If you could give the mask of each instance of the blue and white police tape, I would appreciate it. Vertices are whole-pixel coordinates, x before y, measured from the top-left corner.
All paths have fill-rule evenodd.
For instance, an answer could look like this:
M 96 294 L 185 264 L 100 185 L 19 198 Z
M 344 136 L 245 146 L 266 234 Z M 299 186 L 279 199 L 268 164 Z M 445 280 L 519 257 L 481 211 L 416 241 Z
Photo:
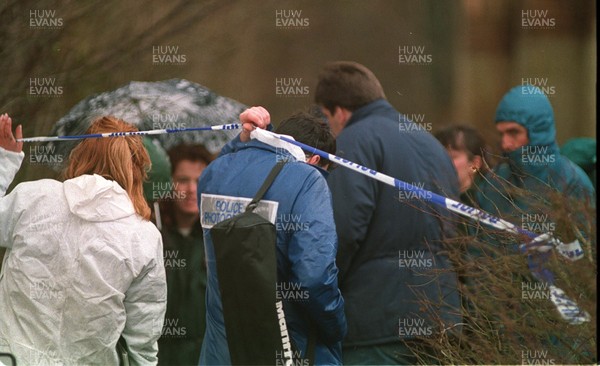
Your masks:
M 550 293 L 550 300 L 555 306 L 562 318 L 571 324 L 578 325 L 587 322 L 591 320 L 590 314 L 584 310 L 580 309 L 576 302 L 567 297 L 563 290 L 553 285 L 549 285 Z
M 523 253 L 533 250 L 543 253 L 553 248 L 557 249 L 559 253 L 568 259 L 574 261 L 583 257 L 583 251 L 578 241 L 566 244 L 561 242 L 548 233 L 538 235 L 515 225 L 507 221 L 489 214 L 483 211 L 423 189 L 376 171 L 294 140 L 288 136 L 279 135 L 265 130 L 256 129 L 253 133 L 253 137 L 274 146 L 274 137 L 292 145 L 287 149 L 294 152 L 296 146 L 304 150 L 335 162 L 340 165 L 391 186 L 407 191 L 416 193 L 421 197 L 428 197 L 430 201 L 446 208 L 451 211 L 483 223 L 498 229 L 525 235 L 532 239 L 529 243 L 519 246 Z M 590 317 L 588 313 L 580 309 L 575 302 L 567 297 L 563 290 L 554 285 L 553 276 L 549 270 L 533 268 L 529 262 L 531 272 L 538 280 L 548 283 L 551 293 L 550 298 L 563 318 L 572 324 L 579 324 L 590 321 Z M 143 131 L 106 133 L 68 136 L 36 137 L 17 139 L 22 142 L 36 142 L 65 141 L 92 138 L 99 138 L 127 136 L 153 135 L 184 132 L 216 130 L 229 130 L 241 128 L 241 124 L 234 123 L 214 126 L 174 129 L 162 129 Z M 276 146 L 282 147 L 281 143 Z
M 252 131 L 258 139 L 266 143 L 271 143 L 272 137 L 275 137 L 288 143 L 301 148 L 305 151 L 320 156 L 347 168 L 391 186 L 410 192 L 414 192 L 416 197 L 428 197 L 426 199 L 451 211 L 501 230 L 524 235 L 530 238 L 535 248 L 545 243 L 557 249 L 560 254 L 569 260 L 574 261 L 583 257 L 584 253 L 581 246 L 577 240 L 569 244 L 565 244 L 548 234 L 539 235 L 524 229 L 507 221 L 489 214 L 481 210 L 474 208 L 462 203 L 418 187 L 382 173 L 310 146 L 294 140 L 287 136 L 279 135 L 269 131 L 263 130 Z M 527 249 L 531 244 L 526 244 Z M 262 139 L 260 135 L 266 135 Z
M 402 181 L 313 147 L 296 141 L 286 136 L 279 135 L 265 130 L 254 130 L 252 136 L 266 143 L 273 144 L 273 136 L 309 153 L 318 155 L 347 168 L 396 188 L 419 193 L 418 197 L 428 197 L 429 200 L 454 212 L 478 221 L 498 229 L 505 230 L 517 234 L 523 234 L 532 239 L 529 243 L 520 246 L 520 250 L 525 254 L 532 249 L 543 254 L 552 248 L 556 248 L 560 254 L 572 261 L 582 258 L 584 253 L 578 241 L 567 244 L 561 242 L 548 233 L 539 235 L 519 227 L 505 220 L 493 216 L 485 212 Z M 567 297 L 563 290 L 554 285 L 554 277 L 548 269 L 544 268 L 540 269 L 533 267 L 530 261 L 531 253 L 528 257 L 528 266 L 533 275 L 538 280 L 549 284 L 550 299 L 563 319 L 574 325 L 591 321 L 590 314 L 579 308 L 576 302 Z M 276 147 L 283 147 L 278 143 Z
M 59 136 L 46 137 L 46 136 L 15 139 L 19 142 L 39 142 L 62 141 L 66 141 L 93 138 L 105 138 L 109 137 L 132 136 L 155 135 L 185 132 L 216 130 L 232 130 L 241 128 L 241 124 L 234 123 L 232 124 L 216 125 L 212 126 L 171 129 L 159 129 L 142 131 L 122 132 L 116 132 L 92 134 Z
M 544 266 L 550 255 L 551 246 L 546 246 L 545 250 L 535 251 L 530 250 L 524 245 L 520 246 L 522 253 L 526 254 L 528 267 L 534 278 L 540 282 L 547 284 L 549 293 L 549 297 L 562 318 L 571 324 L 575 325 L 591 321 L 590 315 L 579 307 L 577 303 L 569 298 L 564 291 L 555 285 L 554 275 L 549 269 Z
M 288 136 L 280 135 L 264 130 L 257 129 L 253 131 L 253 136 L 268 144 L 274 145 L 275 138 L 291 145 L 288 150 L 293 151 L 298 147 L 304 150 L 335 162 L 340 165 L 402 190 L 413 192 L 420 197 L 430 197 L 431 201 L 463 216 L 468 217 L 498 229 L 507 231 L 517 234 L 523 234 L 533 240 L 526 245 L 539 250 L 544 247 L 543 242 L 557 249 L 560 254 L 572 261 L 582 258 L 584 253 L 578 241 L 566 244 L 554 238 L 549 234 L 538 235 L 515 225 L 505 220 L 493 216 L 483 211 L 423 189 L 376 171 L 296 141 Z M 234 130 L 242 126 L 238 123 L 220 125 L 174 129 L 162 129 L 128 132 L 117 132 L 68 136 L 36 137 L 16 139 L 21 142 L 36 142 L 65 141 L 92 138 L 100 138 L 126 136 L 154 135 L 197 131 Z

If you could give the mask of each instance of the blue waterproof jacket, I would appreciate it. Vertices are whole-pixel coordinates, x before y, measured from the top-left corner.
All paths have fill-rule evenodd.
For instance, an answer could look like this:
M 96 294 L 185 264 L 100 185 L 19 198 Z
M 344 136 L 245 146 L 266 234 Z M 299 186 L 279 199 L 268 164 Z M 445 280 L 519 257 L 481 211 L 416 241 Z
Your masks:
M 288 330 L 295 345 L 305 358 L 310 321 L 316 326 L 317 339 L 314 358 L 317 365 L 341 364 L 341 342 L 346 333 L 346 322 L 344 312 L 344 301 L 338 288 L 337 279 L 338 270 L 335 263 L 337 240 L 333 218 L 330 193 L 325 179 L 320 171 L 303 162 L 298 162 L 286 152 L 254 140 L 242 144 L 237 140 L 224 148 L 222 154 L 205 169 L 198 183 L 199 201 L 202 194 L 211 194 L 250 198 L 254 196 L 277 161 L 284 155 L 288 161 L 262 200 L 278 201 L 276 225 L 277 231 L 277 265 L 279 282 L 300 284 L 303 291 L 308 290 L 308 301 L 283 300 Z M 200 365 L 224 365 L 231 364 L 226 336 L 215 261 L 214 247 L 209 230 L 205 229 L 204 236 L 208 271 L 206 332 L 200 358 Z
M 567 158 L 561 155 L 557 144 L 553 109 L 547 97 L 539 88 L 529 85 L 513 87 L 502 99 L 497 108 L 495 122 L 511 121 L 517 122 L 528 130 L 529 144 L 509 153 L 503 153 L 507 160 L 496 167 L 479 186 L 476 199 L 483 210 L 518 224 L 523 214 L 529 214 L 539 209 L 536 202 L 547 197 L 546 193 L 549 189 L 563 193 L 573 198 L 593 201 L 594 191 L 593 185 L 583 170 Z M 515 195 L 514 187 L 531 191 L 530 195 Z
M 330 173 L 328 181 L 332 192 L 334 213 L 339 243 L 337 262 L 340 272 L 340 288 L 345 300 L 348 334 L 343 346 L 382 344 L 431 334 L 443 320 L 448 326 L 461 322 L 459 295 L 457 291 L 457 277 L 448 258 L 444 255 L 441 241 L 451 230 L 448 210 L 427 202 L 427 195 L 412 194 L 387 185 L 343 167 L 338 167 Z M 337 138 L 337 155 L 363 166 L 397 178 L 413 185 L 458 200 L 458 184 L 455 169 L 443 146 L 426 130 L 427 126 L 415 124 L 401 115 L 385 100 L 381 98 L 354 111 L 350 120 Z

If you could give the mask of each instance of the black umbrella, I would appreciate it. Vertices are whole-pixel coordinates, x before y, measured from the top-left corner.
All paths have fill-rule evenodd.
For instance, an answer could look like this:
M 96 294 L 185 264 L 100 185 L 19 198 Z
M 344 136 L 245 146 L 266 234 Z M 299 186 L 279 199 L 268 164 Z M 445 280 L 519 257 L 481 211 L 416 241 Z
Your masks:
M 154 82 L 132 82 L 115 90 L 90 96 L 80 102 L 56 123 L 52 131 L 52 135 L 83 135 L 96 117 L 108 115 L 120 118 L 134 125 L 140 130 L 201 127 L 238 122 L 239 114 L 248 107 L 232 99 L 221 96 L 198 84 L 180 78 Z M 237 135 L 237 130 L 188 132 L 171 134 L 153 135 L 166 150 L 180 143 L 202 144 L 212 153 L 216 153 L 231 139 Z M 49 147 L 62 156 L 67 156 L 78 141 L 48 142 Z M 59 165 L 52 165 L 57 169 L 63 168 Z

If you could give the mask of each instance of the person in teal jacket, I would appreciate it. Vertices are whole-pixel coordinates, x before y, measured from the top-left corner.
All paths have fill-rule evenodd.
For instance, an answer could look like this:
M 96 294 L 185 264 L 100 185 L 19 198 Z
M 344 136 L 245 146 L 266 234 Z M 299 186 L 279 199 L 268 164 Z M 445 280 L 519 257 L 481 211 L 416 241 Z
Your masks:
M 491 214 L 500 216 L 516 224 L 521 224 L 526 214 L 530 214 L 538 201 L 543 198 L 549 198 L 548 192 L 559 192 L 569 198 L 594 201 L 594 188 L 588 177 L 582 169 L 565 157 L 561 155 L 556 140 L 556 133 L 553 109 L 548 99 L 539 88 L 529 85 L 521 85 L 513 88 L 503 97 L 497 108 L 495 120 L 496 128 L 501 136 L 501 145 L 506 161 L 496 166 L 481 184 L 476 199 L 482 209 Z M 524 189 L 527 193 L 515 194 L 519 189 Z
M 501 146 L 505 161 L 497 165 L 484 179 L 479 186 L 476 199 L 481 209 L 494 215 L 499 216 L 523 228 L 535 233 L 553 232 L 558 226 L 554 219 L 568 219 L 570 224 L 584 236 L 582 228 L 584 219 L 583 215 L 576 212 L 571 219 L 564 211 L 571 210 L 575 203 L 584 203 L 595 207 L 595 192 L 591 181 L 582 169 L 560 153 L 556 138 L 554 112 L 549 100 L 539 88 L 529 85 L 520 85 L 513 88 L 504 95 L 497 108 L 495 118 L 496 128 L 501 137 Z M 552 274 L 544 270 L 544 263 L 547 259 L 547 254 L 527 255 L 528 266 L 537 280 L 553 282 Z M 578 349 L 577 345 L 565 346 L 557 333 L 549 333 L 547 339 L 541 341 L 544 347 L 557 347 L 567 360 L 570 356 L 571 350 Z M 579 236 L 570 230 L 565 232 L 558 233 L 559 239 L 568 244 Z M 501 237 L 482 235 L 483 241 L 493 245 L 503 241 Z M 510 237 L 504 250 L 511 252 L 516 248 L 515 237 Z M 570 237 L 560 237 L 560 233 Z M 555 212 L 561 212 L 554 218 Z
M 590 179 L 593 185 L 595 191 L 596 187 L 596 139 L 589 137 L 578 137 L 568 140 L 561 148 L 561 154 L 569 158 L 573 162 L 583 169 Z

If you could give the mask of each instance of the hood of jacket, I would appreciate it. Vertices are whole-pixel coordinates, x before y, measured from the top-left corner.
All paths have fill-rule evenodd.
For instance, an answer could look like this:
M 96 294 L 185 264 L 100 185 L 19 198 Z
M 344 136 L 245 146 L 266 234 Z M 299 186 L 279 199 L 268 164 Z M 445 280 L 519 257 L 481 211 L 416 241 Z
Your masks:
M 530 85 L 521 85 L 513 88 L 503 96 L 496 110 L 495 123 L 510 121 L 516 122 L 526 128 L 528 132 L 529 143 L 519 149 L 503 154 L 510 159 L 511 166 L 516 166 L 525 173 L 544 180 L 548 167 L 555 165 L 559 158 L 559 150 L 556 140 L 556 133 L 553 109 L 546 95 L 538 87 Z
M 495 122 L 512 121 L 516 122 L 528 129 L 529 145 L 538 146 L 547 146 L 556 144 L 556 136 L 555 123 L 553 109 L 546 95 L 539 88 L 529 85 L 521 85 L 513 88 L 504 95 L 497 108 L 496 113 Z
M 131 201 L 127 193 L 118 183 L 106 179 L 101 176 L 95 174 L 93 175 L 84 175 L 71 179 L 65 181 L 63 186 L 64 192 L 70 211 L 75 215 L 85 220 L 95 222 L 111 221 L 123 218 L 135 214 L 135 210 Z
M 508 162 L 499 164 L 480 186 L 480 190 L 477 194 L 477 202 L 483 210 L 500 216 L 510 215 L 519 218 L 522 212 L 533 212 L 540 203 L 535 203 L 545 190 L 549 188 L 579 198 L 593 197 L 594 188 L 589 179 L 582 170 L 566 158 L 562 157 L 555 139 L 556 134 L 553 111 L 548 99 L 539 88 L 529 85 L 513 87 L 501 100 L 496 111 L 495 122 L 510 121 L 516 122 L 528 129 L 529 144 L 514 151 L 503 154 L 508 158 Z M 531 195 L 523 194 L 519 195 L 509 191 L 513 186 L 535 193 Z

